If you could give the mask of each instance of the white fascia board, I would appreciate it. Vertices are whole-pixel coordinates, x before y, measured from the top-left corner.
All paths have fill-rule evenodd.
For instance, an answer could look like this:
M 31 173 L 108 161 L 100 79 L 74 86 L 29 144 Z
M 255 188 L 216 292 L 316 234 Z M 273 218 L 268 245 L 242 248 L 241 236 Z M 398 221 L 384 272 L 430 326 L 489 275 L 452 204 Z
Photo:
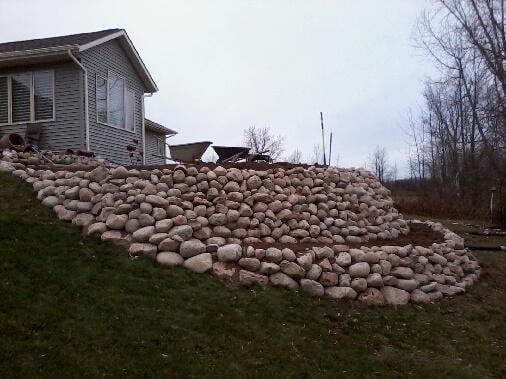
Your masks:
M 66 55 L 68 50 L 77 50 L 79 46 L 73 45 L 64 45 L 62 46 L 36 49 L 15 51 L 9 52 L 0 53 L 0 60 L 4 60 L 15 59 L 24 57 L 41 56 L 47 56 L 56 55 L 64 52 Z

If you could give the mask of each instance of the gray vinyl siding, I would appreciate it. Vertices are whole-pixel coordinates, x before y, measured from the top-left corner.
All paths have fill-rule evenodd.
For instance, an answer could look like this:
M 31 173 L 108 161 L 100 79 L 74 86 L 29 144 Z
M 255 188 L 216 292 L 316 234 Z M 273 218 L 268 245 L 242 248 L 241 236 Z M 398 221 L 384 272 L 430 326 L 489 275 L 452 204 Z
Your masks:
M 81 61 L 88 71 L 89 115 L 90 141 L 90 149 L 96 153 L 105 157 L 115 163 L 122 164 L 130 164 L 132 161 L 127 150 L 127 145 L 132 144 L 134 139 L 138 139 L 138 149 L 142 151 L 142 96 L 144 92 L 144 87 L 142 82 L 120 44 L 117 40 L 113 40 L 84 51 L 80 55 Z M 135 92 L 135 103 L 134 132 L 129 131 L 97 122 L 96 101 L 96 78 L 97 74 L 107 79 L 108 69 L 126 80 L 126 88 Z
M 146 143 L 146 164 L 150 165 L 159 164 L 164 164 L 166 163 L 164 158 L 157 157 L 152 154 L 166 156 L 165 143 L 160 147 L 162 148 L 161 153 L 158 149 L 157 137 L 163 141 L 165 140 L 165 135 L 161 134 L 148 130 L 147 129 L 145 133 Z
M 39 66 L 34 66 L 5 70 L 0 70 L 0 75 L 45 70 L 54 70 L 55 80 L 55 121 L 40 122 L 41 128 L 41 133 L 39 146 L 43 149 L 52 149 L 56 150 L 77 149 L 85 147 L 84 136 L 84 109 L 82 93 L 82 72 L 73 61 L 67 63 Z M 19 124 L 15 125 L 0 125 L 0 136 L 12 133 L 16 133 L 25 136 L 26 128 L 26 124 Z

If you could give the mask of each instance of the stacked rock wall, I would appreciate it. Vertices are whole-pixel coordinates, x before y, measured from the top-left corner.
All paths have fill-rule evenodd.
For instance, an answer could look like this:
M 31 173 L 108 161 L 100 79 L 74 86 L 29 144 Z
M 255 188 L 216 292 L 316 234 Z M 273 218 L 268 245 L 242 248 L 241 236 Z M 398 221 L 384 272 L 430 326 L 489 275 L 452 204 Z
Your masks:
M 423 302 L 434 300 L 445 294 L 449 295 L 462 292 L 479 277 L 479 264 L 466 249 L 461 238 L 435 224 L 431 227 L 445 232 L 445 242 L 428 247 L 414 246 L 383 246 L 355 249 L 348 246 L 377 240 L 377 244 L 409 232 L 408 224 L 394 207 L 388 191 L 368 171 L 311 167 L 273 168 L 263 171 L 236 168 L 181 166 L 160 170 L 128 170 L 123 167 L 108 168 L 102 165 L 90 164 L 91 171 L 43 170 L 27 167 L 24 160 L 9 157 L 0 163 L 0 171 L 10 172 L 32 184 L 43 204 L 54 209 L 60 219 L 85 227 L 88 234 L 100 234 L 101 238 L 125 245 L 132 256 L 146 255 L 154 257 L 162 265 L 171 266 L 182 265 L 195 272 L 211 271 L 217 276 L 230 278 L 244 284 L 273 284 L 301 290 L 315 296 L 328 296 L 332 298 L 357 298 L 370 303 L 402 304 L 408 301 Z M 278 249 L 279 243 L 293 244 L 299 242 L 329 245 L 298 251 L 288 248 Z M 260 242 L 273 245 L 269 248 L 261 249 L 250 246 Z

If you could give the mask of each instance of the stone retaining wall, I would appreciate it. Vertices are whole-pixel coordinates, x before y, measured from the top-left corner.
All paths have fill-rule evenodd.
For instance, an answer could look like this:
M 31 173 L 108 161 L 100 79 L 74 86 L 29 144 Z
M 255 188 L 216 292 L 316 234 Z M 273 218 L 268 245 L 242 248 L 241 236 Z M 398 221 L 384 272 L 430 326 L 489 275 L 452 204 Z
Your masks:
M 9 172 L 32 184 L 43 205 L 53 208 L 59 218 L 83 227 L 89 235 L 98 234 L 103 239 L 125 245 L 132 256 L 147 255 L 156 259 L 161 265 L 172 266 L 182 265 L 195 272 L 211 271 L 215 275 L 245 284 L 280 285 L 292 289 L 300 289 L 314 296 L 327 296 L 335 299 L 356 298 L 369 303 L 403 304 L 409 301 L 426 302 L 462 292 L 477 280 L 480 270 L 476 259 L 464 248 L 462 239 L 437 224 L 430 224 L 435 229 L 445 233 L 445 242 L 428 247 L 414 246 L 388 246 L 387 240 L 409 232 L 409 225 L 396 210 L 387 190 L 366 170 L 308 167 L 274 168 L 264 171 L 184 166 L 160 170 L 128 170 L 123 167 L 108 168 L 96 161 L 89 160 L 92 171 L 40 170 L 26 166 L 27 157 L 17 157 L 10 155 L 0 161 L 0 171 Z M 287 248 L 281 250 L 275 247 L 277 243 L 292 243 L 307 242 L 329 245 L 297 253 Z M 350 249 L 349 245 L 374 240 L 385 245 L 371 248 Z M 274 246 L 266 249 L 255 249 L 250 245 L 258 242 L 270 243 Z

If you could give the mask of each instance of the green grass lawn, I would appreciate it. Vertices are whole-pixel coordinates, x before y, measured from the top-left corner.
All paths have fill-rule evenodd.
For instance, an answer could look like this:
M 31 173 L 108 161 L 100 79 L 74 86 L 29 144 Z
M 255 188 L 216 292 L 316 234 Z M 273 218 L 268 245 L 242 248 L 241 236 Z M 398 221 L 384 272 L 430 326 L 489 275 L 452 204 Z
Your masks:
M 405 377 L 409 376 L 450 377 L 506 377 L 506 253 L 484 252 L 478 254 L 484 268 L 482 281 L 467 294 L 426 306 L 407 306 L 397 309 L 385 307 L 367 307 L 357 303 L 333 303 L 274 288 L 237 288 L 224 284 L 208 275 L 193 274 L 181 269 L 160 269 L 147 260 L 130 261 L 125 251 L 95 239 L 83 238 L 78 228 L 56 220 L 51 211 L 42 207 L 28 185 L 2 173 L 0 177 L 0 377 L 90 376 L 267 377 L 336 377 L 341 374 L 358 377 L 373 376 Z

